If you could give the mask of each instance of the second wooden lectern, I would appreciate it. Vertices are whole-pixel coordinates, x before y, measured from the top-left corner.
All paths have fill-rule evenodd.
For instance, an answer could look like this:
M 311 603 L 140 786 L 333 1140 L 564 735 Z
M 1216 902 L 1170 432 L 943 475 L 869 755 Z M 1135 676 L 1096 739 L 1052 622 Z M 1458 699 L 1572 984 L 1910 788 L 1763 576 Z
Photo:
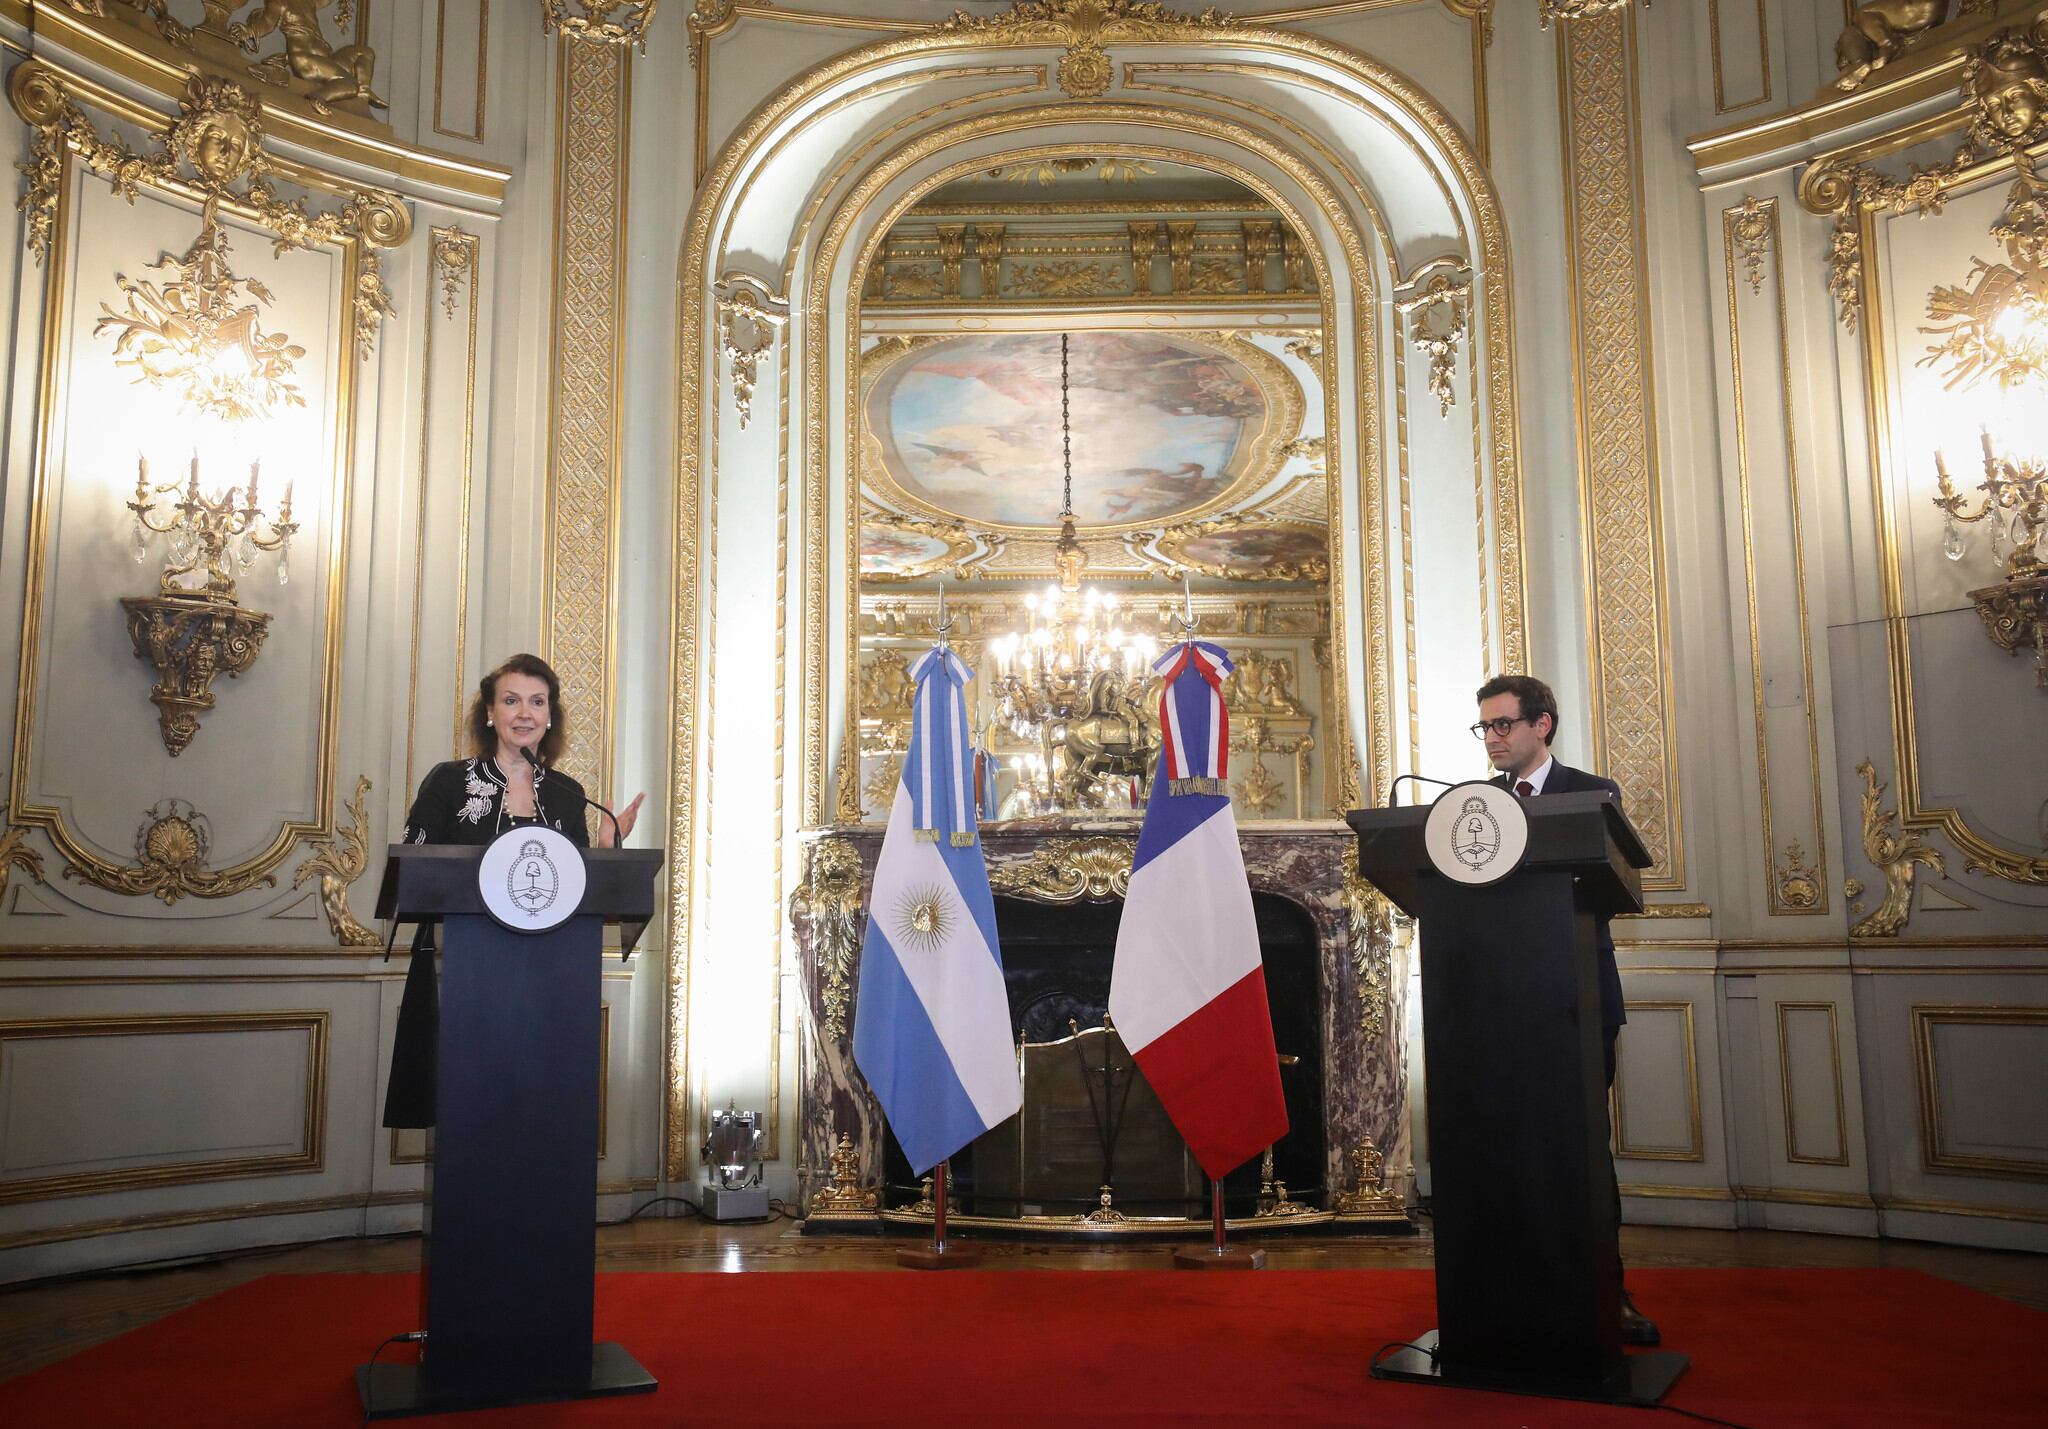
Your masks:
M 1610 1166 L 1595 918 L 1642 909 L 1639 869 L 1652 861 L 1615 800 L 1605 792 L 1553 795 L 1528 801 L 1529 853 L 1516 871 L 1488 887 L 1465 886 L 1438 874 L 1424 846 L 1425 807 L 1353 811 L 1347 819 L 1359 837 L 1360 872 L 1419 923 L 1438 1328 L 1376 1366 L 1374 1376 L 1631 1404 L 1655 1404 L 1689 1362 L 1683 1353 L 1624 1354 L 1620 1341 L 1617 1217 Z

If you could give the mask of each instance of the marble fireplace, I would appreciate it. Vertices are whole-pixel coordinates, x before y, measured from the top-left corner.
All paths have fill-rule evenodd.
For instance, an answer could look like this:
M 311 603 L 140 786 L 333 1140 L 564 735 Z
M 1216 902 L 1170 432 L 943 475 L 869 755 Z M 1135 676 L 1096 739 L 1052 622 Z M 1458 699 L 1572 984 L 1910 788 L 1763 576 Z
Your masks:
M 1411 1178 L 1402 1015 L 1405 973 L 1392 909 L 1355 873 L 1355 837 L 1340 821 L 1247 821 L 1239 833 L 1258 918 L 1276 1030 L 1293 1127 L 1285 1140 L 1226 1183 L 1234 1224 L 1251 1229 L 1334 1221 L 1405 1230 L 1401 1200 Z M 798 1170 L 808 1229 L 929 1218 L 928 1194 L 920 1195 L 852 1058 L 852 1032 L 866 901 L 884 830 L 880 825 L 834 825 L 804 835 L 803 875 L 790 907 L 801 980 Z M 1004 952 L 1013 1028 L 1022 1043 L 1043 1044 L 1101 1025 L 1119 906 L 1128 880 L 1139 821 L 1128 817 L 1018 820 L 982 827 Z M 992 1199 L 1002 1213 L 982 1216 L 970 1198 L 951 1221 L 1063 1233 L 1177 1231 L 1206 1218 L 1195 1199 L 1178 1215 L 1167 1198 L 1123 1209 L 1081 1204 L 1070 1193 L 1044 1205 Z M 1133 1184 L 1172 1181 L 1173 1167 L 1127 1167 Z M 1025 1121 L 1034 1116 L 1034 1093 L 1062 1081 L 1026 1075 Z M 1022 1138 L 1016 1118 L 977 1141 Z M 981 1155 L 984 1168 L 1009 1161 L 1008 1144 Z

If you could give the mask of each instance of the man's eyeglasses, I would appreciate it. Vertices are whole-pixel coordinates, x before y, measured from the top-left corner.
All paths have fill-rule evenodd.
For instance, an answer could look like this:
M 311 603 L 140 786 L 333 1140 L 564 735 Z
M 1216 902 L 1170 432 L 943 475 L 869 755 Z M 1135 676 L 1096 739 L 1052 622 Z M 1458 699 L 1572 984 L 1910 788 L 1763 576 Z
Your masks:
M 1500 737 L 1506 737 L 1517 723 L 1533 722 L 1532 717 L 1501 717 L 1490 720 L 1482 720 L 1469 727 L 1475 738 L 1485 739 L 1489 732 Z

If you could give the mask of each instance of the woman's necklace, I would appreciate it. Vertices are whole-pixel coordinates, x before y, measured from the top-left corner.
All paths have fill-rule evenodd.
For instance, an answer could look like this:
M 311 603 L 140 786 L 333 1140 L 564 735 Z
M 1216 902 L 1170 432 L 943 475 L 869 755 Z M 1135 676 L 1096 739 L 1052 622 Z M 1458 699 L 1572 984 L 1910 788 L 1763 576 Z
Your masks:
M 502 791 L 498 807 L 498 816 L 494 823 L 494 831 L 502 832 L 507 816 L 515 820 L 540 819 L 538 799 L 538 772 L 533 765 L 521 761 L 529 772 L 519 785 L 528 791 L 532 807 L 528 814 L 514 814 L 510 809 L 514 787 L 514 776 L 493 757 L 491 762 L 502 783 Z

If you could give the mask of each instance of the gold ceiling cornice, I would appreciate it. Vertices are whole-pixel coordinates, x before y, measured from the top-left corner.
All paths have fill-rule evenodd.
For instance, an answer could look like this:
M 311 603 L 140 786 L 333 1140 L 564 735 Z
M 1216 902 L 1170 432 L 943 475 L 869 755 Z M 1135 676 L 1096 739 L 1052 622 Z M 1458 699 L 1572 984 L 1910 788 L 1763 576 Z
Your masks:
M 1954 99 L 1975 48 L 1998 29 L 2026 25 L 2029 14 L 1994 8 L 1943 25 L 1938 43 L 1924 44 L 1875 72 L 1868 82 L 1846 95 L 1831 81 L 1808 101 L 1768 117 L 1701 133 L 1686 142 L 1702 178 L 1718 182 L 1720 170 L 1752 166 L 1769 156 L 1804 157 L 1811 148 L 1834 136 L 1864 131 L 1885 124 L 1892 144 L 1881 151 L 1873 140 L 1863 155 L 1870 158 L 1962 128 L 1968 119 L 1955 111 Z M 1913 127 L 1891 123 L 1930 109 Z
M 494 205 L 503 202 L 512 176 L 509 170 L 395 139 L 386 124 L 337 111 L 320 117 L 299 99 L 251 82 L 244 85 L 260 99 L 264 128 L 271 144 L 321 160 L 362 167 L 384 180 L 437 189 Z M 200 67 L 151 53 L 141 32 L 81 14 L 54 0 L 0 0 L 0 11 L 18 19 L 32 31 L 30 46 L 35 58 L 65 73 L 67 85 L 97 89 L 53 50 L 60 50 L 142 88 L 173 109 Z

